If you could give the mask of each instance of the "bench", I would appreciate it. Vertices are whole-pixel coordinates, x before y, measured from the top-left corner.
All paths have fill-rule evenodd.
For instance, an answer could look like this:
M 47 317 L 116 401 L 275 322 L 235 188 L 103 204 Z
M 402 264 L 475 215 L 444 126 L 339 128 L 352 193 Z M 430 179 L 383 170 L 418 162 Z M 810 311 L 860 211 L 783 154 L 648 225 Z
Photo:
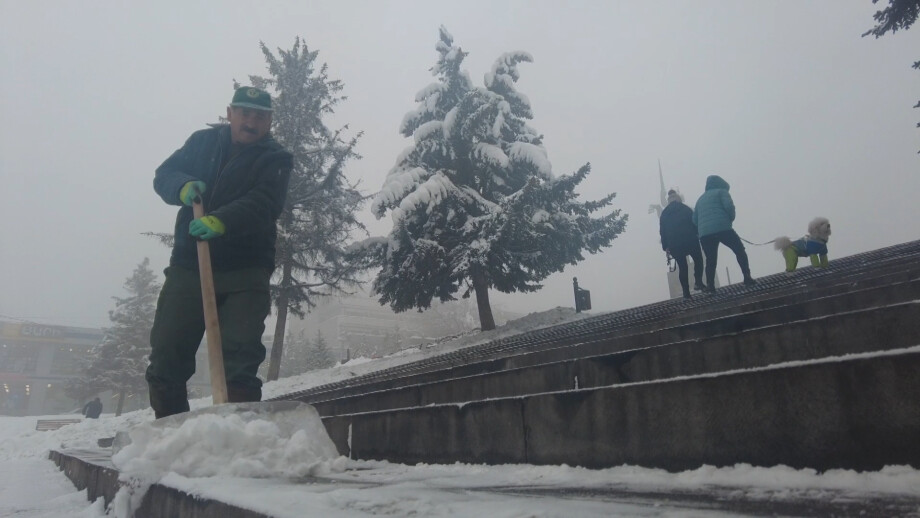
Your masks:
M 82 421 L 81 419 L 38 419 L 35 430 L 40 431 L 47 431 L 56 430 L 66 425 L 71 424 L 78 423 Z

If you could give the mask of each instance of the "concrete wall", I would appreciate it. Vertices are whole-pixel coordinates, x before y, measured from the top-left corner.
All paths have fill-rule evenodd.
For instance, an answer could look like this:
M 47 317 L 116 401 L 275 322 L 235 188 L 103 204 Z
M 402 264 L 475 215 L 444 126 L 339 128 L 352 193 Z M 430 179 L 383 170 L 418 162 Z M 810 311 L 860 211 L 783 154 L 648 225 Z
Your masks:
M 920 465 L 920 351 L 913 347 L 920 345 L 920 257 L 903 258 L 884 266 L 887 255 L 880 252 L 833 271 L 809 271 L 763 279 L 756 291 L 730 286 L 703 304 L 696 300 L 656 304 L 529 333 L 358 379 L 349 380 L 296 395 L 316 404 L 335 443 L 356 458 L 383 459 L 400 462 L 440 462 L 570 464 L 599 468 L 625 463 L 679 470 L 708 465 L 750 464 L 874 470 L 890 464 Z M 860 356 L 765 368 L 778 362 L 809 360 L 865 352 Z
M 292 397 L 312 404 L 353 394 L 360 394 L 440 381 L 444 379 L 471 376 L 620 351 L 683 341 L 700 340 L 768 326 L 824 317 L 838 313 L 844 318 L 856 311 L 920 299 L 920 278 L 906 282 L 896 281 L 892 284 L 856 290 L 852 282 L 843 287 L 836 286 L 827 294 L 811 293 L 818 300 L 810 300 L 798 294 L 779 296 L 767 301 L 740 303 L 728 310 L 714 310 L 704 314 L 704 308 L 688 309 L 673 308 L 665 313 L 669 316 L 644 324 L 628 326 L 614 318 L 610 322 L 605 316 L 526 334 L 511 339 L 521 344 L 498 344 L 493 352 L 493 344 L 447 354 L 387 372 L 374 373 L 373 377 L 357 378 L 311 389 Z M 836 324 L 826 323 L 834 334 L 847 327 Z
M 705 377 L 482 401 L 461 405 L 444 405 L 325 418 L 324 423 L 338 446 L 349 444 L 343 433 L 351 432 L 351 457 L 365 459 L 383 459 L 405 463 L 438 462 L 566 464 L 597 468 L 629 464 L 673 470 L 691 469 L 705 464 L 723 466 L 744 463 L 762 466 L 787 465 L 798 468 L 876 470 L 886 465 L 903 464 L 920 467 L 920 351 L 900 354 Z
M 543 392 L 612 385 L 619 383 L 651 380 L 767 365 L 785 361 L 800 360 L 910 346 L 920 342 L 920 320 L 912 317 L 920 313 L 920 301 L 756 329 L 740 333 L 731 333 L 698 340 L 687 340 L 665 345 L 647 346 L 661 340 L 653 335 L 629 338 L 606 341 L 591 350 L 606 348 L 613 350 L 634 347 L 626 351 L 581 358 L 569 348 L 554 353 L 542 352 L 529 355 L 544 358 L 548 363 L 455 378 L 453 372 L 441 373 L 445 380 L 426 383 L 413 383 L 413 378 L 393 380 L 386 384 L 395 388 L 311 402 L 323 416 L 515 396 Z M 511 358 L 507 363 L 536 363 L 536 360 L 525 362 Z

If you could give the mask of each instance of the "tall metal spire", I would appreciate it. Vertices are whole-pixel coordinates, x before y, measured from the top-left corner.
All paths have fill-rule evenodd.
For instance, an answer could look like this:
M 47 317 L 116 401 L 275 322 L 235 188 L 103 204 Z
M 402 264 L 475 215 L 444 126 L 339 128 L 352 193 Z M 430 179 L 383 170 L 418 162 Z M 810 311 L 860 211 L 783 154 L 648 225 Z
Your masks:
M 664 182 L 660 159 L 658 159 L 659 174 L 660 184 L 660 204 L 653 204 L 649 205 L 649 214 L 656 213 L 659 218 L 662 212 L 667 203 L 667 194 Z
M 667 194 L 664 181 L 663 179 L 663 175 L 661 166 L 660 159 L 658 159 L 659 174 L 660 182 L 660 191 L 661 207 L 666 207 L 668 203 L 667 200 Z

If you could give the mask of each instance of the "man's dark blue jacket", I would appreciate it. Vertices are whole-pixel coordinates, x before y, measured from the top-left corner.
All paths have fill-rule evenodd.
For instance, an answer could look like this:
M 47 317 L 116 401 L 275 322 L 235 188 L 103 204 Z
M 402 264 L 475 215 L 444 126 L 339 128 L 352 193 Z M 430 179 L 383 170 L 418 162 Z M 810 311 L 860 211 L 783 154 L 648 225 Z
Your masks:
M 156 171 L 154 182 L 155 191 L 169 204 L 182 206 L 178 213 L 175 228 L 175 239 L 170 264 L 194 270 L 198 269 L 196 240 L 187 233 L 193 216 L 192 207 L 184 206 L 179 198 L 179 192 L 187 182 L 198 180 L 205 182 L 206 190 L 202 197 L 206 213 L 216 217 L 225 225 L 225 232 L 222 236 L 209 240 L 212 266 L 215 271 L 226 271 L 254 267 L 274 269 L 276 232 L 276 222 L 284 206 L 293 160 L 293 156 L 269 135 L 258 142 L 243 147 L 231 146 L 229 125 L 223 124 L 193 133 L 182 147 L 171 155 Z

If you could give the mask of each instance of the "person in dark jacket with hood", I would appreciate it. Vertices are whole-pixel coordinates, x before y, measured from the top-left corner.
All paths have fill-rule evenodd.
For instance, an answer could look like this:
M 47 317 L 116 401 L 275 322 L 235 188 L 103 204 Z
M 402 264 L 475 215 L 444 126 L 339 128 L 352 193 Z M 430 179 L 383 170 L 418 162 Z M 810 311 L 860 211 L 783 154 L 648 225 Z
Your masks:
M 195 356 L 205 330 L 197 256 L 197 239 L 209 242 L 229 402 L 261 401 L 261 381 L 256 374 L 267 352 L 261 341 L 270 307 L 269 283 L 275 264 L 276 223 L 284 205 L 294 157 L 270 136 L 272 117 L 271 97 L 267 92 L 250 86 L 237 89 L 227 110 L 227 122 L 196 132 L 155 171 L 154 189 L 166 203 L 180 206 L 176 220 L 173 249 L 159 298 L 150 337 L 151 352 L 146 373 L 151 405 L 157 418 L 189 410 L 186 383 L 195 371 Z M 207 215 L 194 219 L 192 205 L 196 198 L 201 200 Z
M 691 257 L 694 263 L 695 290 L 703 290 L 705 286 L 702 280 L 703 268 L 703 260 L 696 226 L 692 220 L 693 211 L 684 203 L 680 194 L 673 189 L 668 192 L 668 204 L 661 213 L 660 220 L 660 234 L 662 249 L 673 257 L 679 269 L 678 277 L 682 288 L 684 298 L 691 298 L 688 280 L 688 270 L 687 255 Z
M 697 201 L 693 214 L 693 223 L 697 225 L 700 243 L 706 259 L 706 274 L 707 286 L 706 291 L 715 292 L 714 282 L 718 256 L 718 247 L 721 242 L 730 248 L 735 254 L 743 275 L 744 284 L 749 285 L 757 284 L 751 275 L 748 258 L 740 238 L 732 228 L 732 224 L 735 218 L 735 207 L 729 192 L 730 185 L 723 179 L 715 174 L 707 177 L 705 191 Z

